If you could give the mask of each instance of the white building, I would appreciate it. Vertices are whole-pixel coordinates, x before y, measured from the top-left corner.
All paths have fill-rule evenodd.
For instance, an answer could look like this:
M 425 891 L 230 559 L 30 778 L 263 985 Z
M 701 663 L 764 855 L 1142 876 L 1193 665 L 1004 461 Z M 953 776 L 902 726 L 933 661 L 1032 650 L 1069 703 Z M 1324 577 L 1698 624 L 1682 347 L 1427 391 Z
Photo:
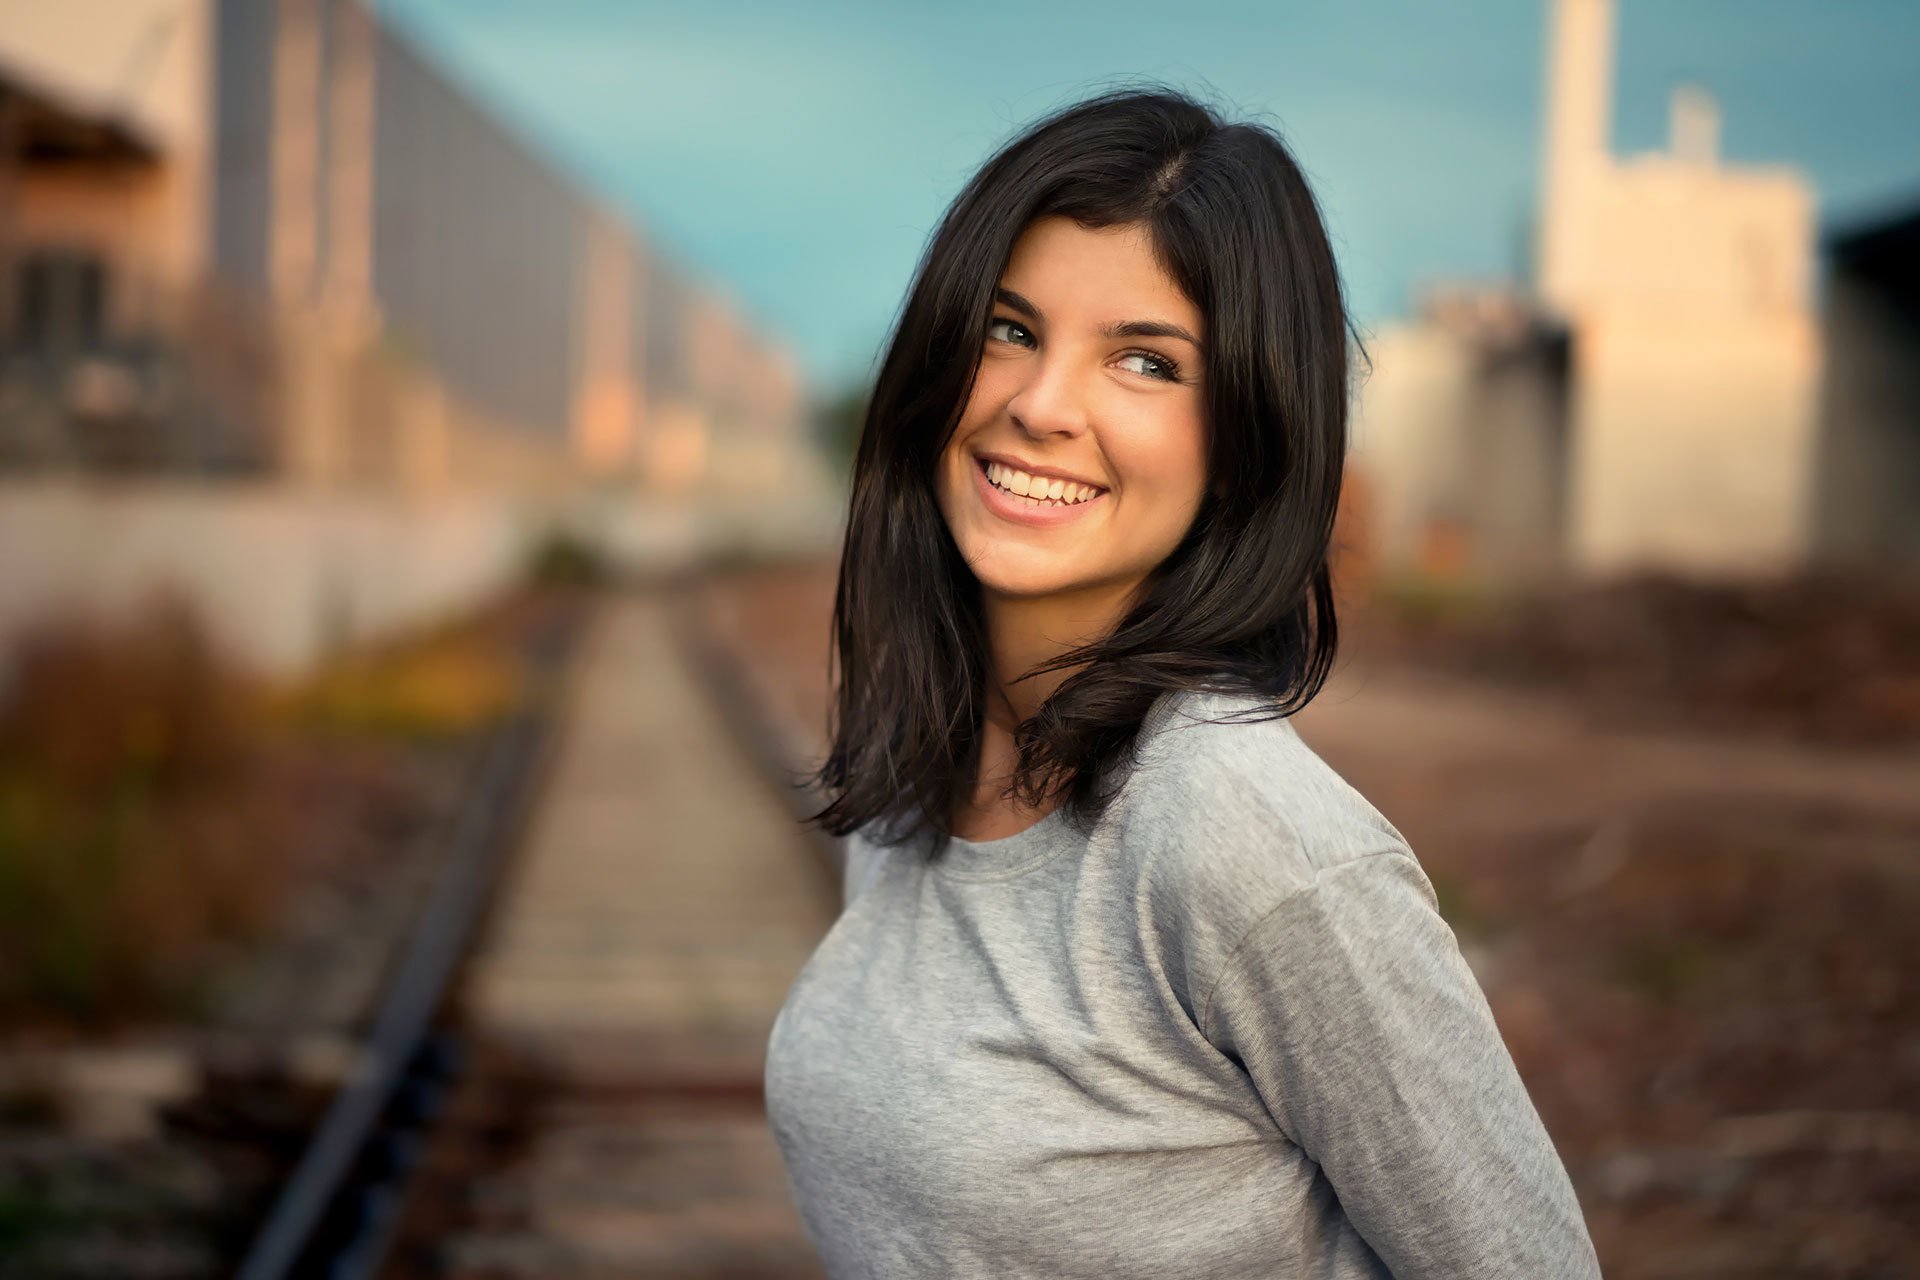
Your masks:
M 1669 145 L 1661 152 L 1620 159 L 1610 143 L 1613 8 L 1611 0 L 1554 0 L 1548 51 L 1546 124 L 1534 291 L 1456 289 L 1376 339 L 1375 373 L 1356 403 L 1356 465 L 1372 474 L 1383 510 L 1377 550 L 1387 567 L 1451 569 L 1433 546 L 1466 546 L 1459 570 L 1495 580 L 1659 567 L 1709 572 L 1761 571 L 1818 557 L 1821 340 L 1814 296 L 1815 203 L 1806 181 L 1787 167 L 1729 167 L 1717 156 L 1718 112 L 1704 90 L 1683 86 L 1673 93 Z

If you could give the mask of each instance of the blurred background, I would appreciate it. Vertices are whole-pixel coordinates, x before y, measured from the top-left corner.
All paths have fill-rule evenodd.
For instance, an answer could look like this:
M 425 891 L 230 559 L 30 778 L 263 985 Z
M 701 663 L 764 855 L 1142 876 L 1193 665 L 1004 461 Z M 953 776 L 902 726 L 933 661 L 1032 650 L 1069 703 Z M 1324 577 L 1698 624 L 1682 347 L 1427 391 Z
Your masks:
M 1151 77 L 1282 129 L 1321 197 L 1361 336 L 1337 555 L 1343 658 L 1300 731 L 1412 841 L 1573 1178 L 1609 1277 L 1920 1276 L 1920 885 L 1920 10 L 1893 0 L 1490 0 L 1471 9 L 1410 4 L 670 5 L 586 0 L 0 0 L 0 1274 L 19 1277 L 817 1275 L 760 1110 L 761 1056 L 774 1011 L 839 904 L 832 849 L 797 825 L 795 777 L 825 749 L 828 617 L 851 451 L 882 342 L 937 216 L 984 156 L 1034 116 L 1112 84 Z

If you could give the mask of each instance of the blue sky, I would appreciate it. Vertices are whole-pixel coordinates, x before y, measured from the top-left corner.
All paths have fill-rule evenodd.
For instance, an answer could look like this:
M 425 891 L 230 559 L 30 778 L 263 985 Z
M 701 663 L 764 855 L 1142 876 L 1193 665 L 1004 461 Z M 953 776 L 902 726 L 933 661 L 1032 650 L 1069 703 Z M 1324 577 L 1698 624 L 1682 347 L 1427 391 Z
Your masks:
M 1369 326 L 1402 314 L 1412 283 L 1437 276 L 1512 276 L 1535 195 L 1546 8 L 1540 0 L 1267 0 L 1263 3 L 885 3 L 880 0 L 732 0 L 671 4 L 642 0 L 381 0 L 379 8 L 564 169 L 630 213 L 663 250 L 729 291 L 759 326 L 788 340 L 823 393 L 869 373 L 933 223 L 978 162 L 1029 119 L 1122 79 L 1151 78 L 1199 93 L 1234 116 L 1277 124 L 1306 169 L 1327 215 L 1354 313 Z M 1615 57 L 1615 151 L 1632 153 L 1663 145 L 1669 88 L 1683 79 L 1705 85 L 1722 105 L 1722 152 L 1733 162 L 1790 163 L 1812 176 L 1824 224 L 1852 222 L 1920 194 L 1920 5 L 1908 0 L 1620 0 Z

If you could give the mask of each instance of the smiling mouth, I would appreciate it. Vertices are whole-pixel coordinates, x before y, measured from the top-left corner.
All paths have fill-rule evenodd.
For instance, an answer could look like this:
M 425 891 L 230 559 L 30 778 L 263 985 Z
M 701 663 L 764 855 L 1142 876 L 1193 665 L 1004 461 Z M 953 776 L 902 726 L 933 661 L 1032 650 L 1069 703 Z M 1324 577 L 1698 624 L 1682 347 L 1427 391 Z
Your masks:
M 1104 494 L 1106 490 L 1079 483 L 1041 478 L 991 460 L 976 458 L 976 464 L 988 483 L 1008 498 L 1036 507 L 1068 507 L 1080 505 Z

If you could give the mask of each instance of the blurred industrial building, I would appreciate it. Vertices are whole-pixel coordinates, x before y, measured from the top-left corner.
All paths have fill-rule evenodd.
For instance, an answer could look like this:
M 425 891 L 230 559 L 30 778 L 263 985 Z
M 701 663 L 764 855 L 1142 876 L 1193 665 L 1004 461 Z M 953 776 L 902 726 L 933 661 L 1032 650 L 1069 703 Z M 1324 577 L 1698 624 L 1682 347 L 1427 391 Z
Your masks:
M 634 557 L 669 555 L 717 523 L 795 519 L 817 528 L 832 487 L 803 430 L 805 391 L 792 353 L 749 323 L 726 292 L 679 267 L 622 217 L 517 136 L 360 0 L 0 0 L 0 631 L 61 602 L 111 605 L 163 579 L 190 591 L 242 655 L 270 668 L 299 668 L 334 639 L 406 624 L 470 602 L 513 571 L 542 527 L 591 521 L 595 536 Z
M 336 641 L 408 624 L 472 601 L 510 574 L 543 527 L 578 526 L 631 560 L 670 558 L 717 538 L 831 548 L 837 482 L 804 429 L 805 393 L 792 353 L 513 132 L 361 0 L 0 0 L 0 635 L 62 602 L 118 604 L 163 579 L 187 589 L 242 656 L 269 668 L 298 669 Z M 1424 288 L 1410 319 L 1378 330 L 1356 395 L 1353 468 L 1343 536 L 1384 574 L 1523 585 L 1648 567 L 1707 574 L 1920 562 L 1920 314 L 1913 263 L 1920 208 L 1822 235 L 1810 185 L 1791 168 L 1723 163 L 1716 106 L 1701 88 L 1676 89 L 1666 150 L 1622 158 L 1611 149 L 1613 0 L 1550 0 L 1542 175 L 1528 285 L 1469 281 Z
M 1719 112 L 1704 89 L 1682 85 L 1673 93 L 1667 150 L 1619 159 L 1610 150 L 1613 0 L 1555 0 L 1550 13 L 1543 161 L 1531 288 L 1467 282 L 1424 289 L 1411 320 L 1380 329 L 1368 346 L 1373 366 L 1356 399 L 1355 462 L 1366 497 L 1368 558 L 1380 572 L 1508 585 L 1649 569 L 1698 574 L 1762 574 L 1824 566 L 1920 566 L 1920 327 L 1913 263 L 1920 209 L 1880 226 L 1827 236 L 1828 282 L 1820 297 L 1815 197 L 1792 168 L 1729 166 L 1718 157 Z

